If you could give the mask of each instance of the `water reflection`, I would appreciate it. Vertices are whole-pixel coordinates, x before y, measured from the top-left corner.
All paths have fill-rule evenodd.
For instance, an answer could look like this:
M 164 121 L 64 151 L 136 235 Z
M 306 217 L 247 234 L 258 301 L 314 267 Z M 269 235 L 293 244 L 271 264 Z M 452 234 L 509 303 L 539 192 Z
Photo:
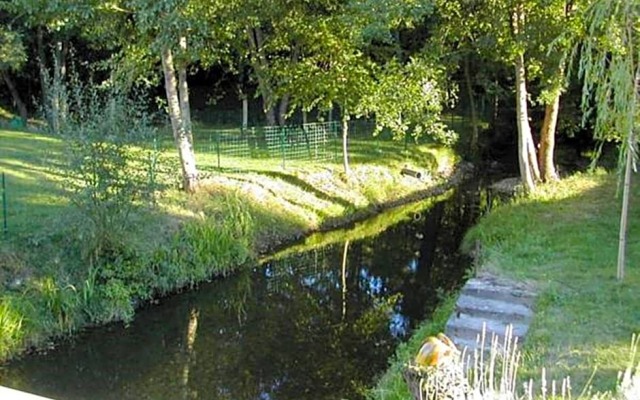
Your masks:
M 468 262 L 456 252 L 460 239 L 477 214 L 477 196 L 464 192 L 409 217 L 406 221 L 391 227 L 376 237 L 347 241 L 274 260 L 221 281 L 205 285 L 198 290 L 163 300 L 161 305 L 143 310 L 129 328 L 113 325 L 90 332 L 46 355 L 33 356 L 9 366 L 2 373 L 2 384 L 59 399 L 311 399 L 360 398 L 376 376 L 383 371 L 398 342 L 406 337 L 416 322 L 426 317 L 437 306 L 440 293 L 459 285 Z

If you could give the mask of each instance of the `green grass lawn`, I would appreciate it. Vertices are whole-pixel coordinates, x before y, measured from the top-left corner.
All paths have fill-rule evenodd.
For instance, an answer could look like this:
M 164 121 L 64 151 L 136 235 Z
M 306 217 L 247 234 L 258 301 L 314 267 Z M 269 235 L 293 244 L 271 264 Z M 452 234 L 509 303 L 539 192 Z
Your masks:
M 60 140 L 47 136 L 19 131 L 5 130 L 0 130 L 0 173 L 4 173 L 6 190 L 8 225 L 10 237 L 22 236 L 42 227 L 42 223 L 45 218 L 60 213 L 67 206 L 67 202 L 61 195 L 58 184 L 60 180 L 55 166 L 61 162 L 62 150 L 62 144 Z

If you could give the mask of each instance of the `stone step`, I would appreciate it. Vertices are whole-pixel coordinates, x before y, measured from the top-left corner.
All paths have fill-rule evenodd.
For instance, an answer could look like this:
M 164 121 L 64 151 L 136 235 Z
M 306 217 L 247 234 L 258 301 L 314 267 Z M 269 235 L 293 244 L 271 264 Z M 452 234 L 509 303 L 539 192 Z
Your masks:
M 494 334 L 502 341 L 505 335 L 506 329 L 509 324 L 502 321 L 497 321 L 485 318 L 475 317 L 464 314 L 459 316 L 455 314 L 449 318 L 445 328 L 445 334 L 451 338 L 456 344 L 462 340 L 468 340 L 475 341 L 478 336 L 482 334 L 484 328 L 485 330 L 486 343 L 489 343 L 493 334 Z M 518 343 L 521 343 L 528 329 L 528 324 L 520 322 L 510 324 L 513 326 L 512 335 L 514 338 L 518 338 Z
M 532 310 L 526 305 L 515 302 L 507 302 L 503 300 L 497 300 L 488 298 L 480 297 L 476 295 L 461 294 L 456 303 L 456 312 L 460 314 L 466 314 L 477 317 L 509 322 L 530 321 L 533 316 Z
M 478 347 L 477 339 L 462 338 L 458 338 L 450 337 L 453 341 L 459 351 L 465 351 L 465 355 L 472 355 L 474 350 Z
M 471 279 L 466 283 L 461 292 L 463 294 L 489 299 L 494 300 L 498 300 L 532 306 L 535 300 L 535 293 L 523 287 L 507 285 L 500 282 L 488 279 Z

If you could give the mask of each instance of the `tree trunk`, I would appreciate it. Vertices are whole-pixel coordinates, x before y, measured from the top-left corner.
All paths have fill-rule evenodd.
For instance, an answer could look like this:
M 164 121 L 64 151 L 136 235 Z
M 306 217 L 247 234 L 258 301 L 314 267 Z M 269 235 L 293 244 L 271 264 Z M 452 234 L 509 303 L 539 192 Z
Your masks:
M 536 183 L 540 182 L 541 178 L 540 171 L 538 163 L 538 158 L 535 145 L 532 134 L 529 128 L 529 135 L 527 143 L 527 148 L 529 163 L 532 172 L 533 178 Z
M 635 144 L 633 128 L 629 134 L 628 143 L 624 182 L 623 185 L 623 194 L 622 207 L 620 219 L 619 242 L 617 265 L 617 278 L 620 282 L 624 279 L 625 269 L 626 247 L 627 226 L 628 218 L 629 201 L 630 197 L 631 175 L 633 168 L 633 163 Z
M 557 180 L 558 176 L 555 168 L 554 161 L 555 134 L 560 103 L 560 91 L 558 90 L 555 94 L 552 103 L 546 105 L 544 121 L 540 133 L 540 140 L 539 163 L 541 171 L 541 177 L 544 182 L 549 182 Z
M 626 153 L 626 160 L 625 175 L 624 179 L 622 207 L 620 220 L 619 243 L 617 266 L 617 279 L 621 282 L 624 278 L 625 272 L 626 244 L 627 230 L 628 214 L 631 186 L 631 175 L 634 168 L 634 160 L 637 156 L 636 147 L 635 127 L 631 124 L 627 139 L 628 143 Z M 634 78 L 634 95 L 632 111 L 634 116 L 637 116 L 637 108 L 640 103 L 640 66 L 638 66 Z
M 27 109 L 25 104 L 22 100 L 20 95 L 12 79 L 7 71 L 0 71 L 0 75 L 5 82 L 9 89 L 11 95 L 18 109 L 19 114 L 25 126 L 26 126 L 28 115 Z
M 270 107 L 267 105 L 267 101 L 263 93 L 263 110 L 264 110 L 267 123 L 268 126 L 276 126 L 278 125 L 277 120 L 275 109 L 275 107 Z
M 287 94 L 280 100 L 279 104 L 278 113 L 278 123 L 281 127 L 282 126 L 286 125 L 286 116 L 288 109 L 290 100 L 290 96 L 291 95 Z
M 343 110 L 342 123 L 342 139 L 343 161 L 344 171 L 347 177 L 350 175 L 350 170 L 348 154 L 348 123 L 349 119 L 348 114 L 345 110 Z
M 531 166 L 531 160 L 529 156 L 529 142 L 532 142 L 530 125 L 529 125 L 527 105 L 527 92 L 525 78 L 524 56 L 521 53 L 516 59 L 515 67 L 516 87 L 517 129 L 518 127 L 518 157 L 521 180 L 526 191 L 529 192 L 535 189 L 535 184 L 533 172 Z
M 42 28 L 38 26 L 37 33 L 37 41 L 38 63 L 40 79 L 41 91 L 41 101 L 44 106 L 48 100 L 48 75 L 46 65 L 46 53 L 44 47 L 44 34 Z
M 192 123 L 191 124 L 190 105 L 189 94 L 186 69 L 186 61 L 179 62 L 178 73 L 178 85 L 180 108 L 182 119 L 183 127 L 192 145 L 193 145 Z M 181 37 L 179 42 L 180 49 L 186 54 L 187 44 L 186 37 Z M 187 57 L 184 53 L 182 57 Z
M 479 137 L 478 126 L 478 121 L 475 101 L 470 74 L 469 55 L 466 55 L 464 59 L 464 72 L 465 80 L 469 102 L 470 109 L 471 125 L 471 138 L 469 144 L 469 151 L 472 156 L 478 156 L 478 141 Z
M 267 62 L 261 52 L 263 41 L 263 36 L 261 28 L 247 28 L 247 31 L 249 46 L 252 55 L 251 59 L 258 83 L 258 87 L 263 101 L 263 111 L 264 111 L 268 126 L 274 126 L 278 125 L 277 112 L 276 113 L 275 99 L 273 95 L 271 86 L 265 74 Z
M 249 108 L 248 107 L 248 99 L 246 94 L 242 94 L 242 108 L 243 112 L 242 117 L 242 126 L 245 130 L 248 126 L 248 112 Z
M 51 102 L 52 98 L 50 76 L 47 67 L 47 59 L 44 41 L 44 34 L 42 26 L 37 28 L 37 41 L 38 63 L 41 91 L 41 103 L 45 116 L 49 130 L 53 133 L 57 133 L 56 126 L 51 108 Z
M 173 57 L 170 49 L 164 48 L 161 55 L 163 71 L 165 80 L 165 89 L 167 98 L 169 115 L 170 117 L 175 143 L 179 154 L 182 171 L 184 189 L 189 192 L 195 191 L 198 181 L 198 174 L 196 166 L 196 162 L 192 143 L 188 134 L 185 130 L 181 112 L 180 103 L 177 87 L 175 68 L 173 62 Z
M 61 124 L 66 118 L 66 100 L 64 82 L 66 74 L 66 46 L 64 40 L 56 40 L 53 55 L 53 81 L 50 90 L 49 106 L 51 111 L 51 115 L 53 132 L 57 134 L 60 133 L 61 128 Z

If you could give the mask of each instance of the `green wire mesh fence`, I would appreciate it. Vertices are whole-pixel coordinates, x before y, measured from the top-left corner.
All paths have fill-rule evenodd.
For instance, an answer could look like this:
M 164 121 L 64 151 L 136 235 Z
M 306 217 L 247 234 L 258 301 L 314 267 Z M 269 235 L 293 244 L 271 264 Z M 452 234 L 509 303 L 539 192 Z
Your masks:
M 245 167 L 252 162 L 259 163 L 260 167 L 271 165 L 285 168 L 291 162 L 306 162 L 319 163 L 339 160 L 341 156 L 341 124 L 337 121 L 330 121 L 284 126 L 273 126 L 230 129 L 197 129 L 195 136 L 195 150 L 200 166 L 219 169 L 235 168 L 239 165 Z M 358 120 L 349 122 L 349 140 L 364 140 L 374 142 L 393 142 L 394 147 L 402 146 L 406 148 L 406 144 L 391 140 L 390 136 L 386 135 L 373 136 L 375 122 Z

